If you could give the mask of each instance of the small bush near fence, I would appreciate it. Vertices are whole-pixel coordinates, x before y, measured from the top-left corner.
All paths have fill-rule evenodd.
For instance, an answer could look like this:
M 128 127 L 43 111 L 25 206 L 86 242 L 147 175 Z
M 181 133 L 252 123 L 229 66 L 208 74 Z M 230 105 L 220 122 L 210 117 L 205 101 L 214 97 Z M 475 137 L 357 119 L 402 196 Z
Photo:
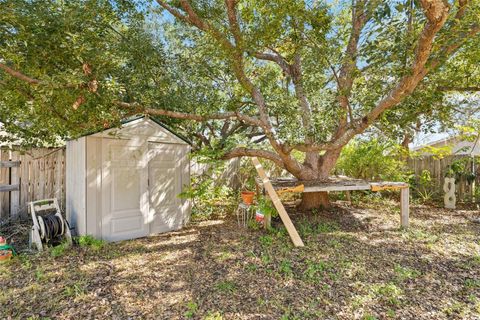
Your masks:
M 337 163 L 336 170 L 337 174 L 343 174 L 349 177 L 357 178 L 372 181 L 408 181 L 409 173 L 406 163 L 402 160 L 403 152 L 401 146 L 391 142 L 382 142 L 378 139 L 366 140 L 356 140 L 349 144 L 343 149 L 340 157 Z
M 466 201 L 475 201 L 480 199 L 480 190 L 478 187 L 480 184 L 480 160 L 467 155 L 451 155 L 439 157 L 434 155 L 426 155 L 408 159 L 408 166 L 413 174 L 410 179 L 410 183 L 416 194 L 418 190 L 432 199 L 442 202 L 444 193 L 443 188 L 445 177 L 454 177 L 456 184 L 456 194 L 457 202 Z

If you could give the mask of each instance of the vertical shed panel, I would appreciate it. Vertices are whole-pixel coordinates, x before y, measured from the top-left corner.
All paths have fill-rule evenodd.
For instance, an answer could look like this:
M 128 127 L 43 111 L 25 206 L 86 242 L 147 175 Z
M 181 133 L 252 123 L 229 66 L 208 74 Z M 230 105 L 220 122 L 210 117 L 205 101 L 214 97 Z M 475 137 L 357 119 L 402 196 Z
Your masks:
M 85 156 L 86 138 L 84 137 L 75 140 L 69 141 L 67 143 L 66 167 L 67 195 L 66 203 L 67 207 L 67 218 L 75 229 L 77 234 L 81 235 L 86 233 L 86 212 L 85 208 L 86 202 L 85 186 L 86 180 L 86 169 Z
M 191 180 L 190 179 L 190 160 L 189 156 L 190 150 L 190 146 L 187 145 L 183 146 L 181 151 L 182 157 L 181 165 L 182 169 L 182 185 L 181 189 L 182 193 L 186 189 L 190 187 Z M 182 200 L 182 207 L 181 209 L 183 217 L 183 223 L 184 225 L 189 222 L 191 213 L 191 200 L 184 198 Z
M 101 211 L 97 210 L 98 204 L 101 203 L 101 195 L 99 191 L 101 188 L 101 153 L 97 149 L 99 144 L 101 146 L 101 139 L 94 137 L 87 137 L 86 140 L 86 233 L 95 237 L 101 237 L 101 228 L 98 227 L 101 220 Z

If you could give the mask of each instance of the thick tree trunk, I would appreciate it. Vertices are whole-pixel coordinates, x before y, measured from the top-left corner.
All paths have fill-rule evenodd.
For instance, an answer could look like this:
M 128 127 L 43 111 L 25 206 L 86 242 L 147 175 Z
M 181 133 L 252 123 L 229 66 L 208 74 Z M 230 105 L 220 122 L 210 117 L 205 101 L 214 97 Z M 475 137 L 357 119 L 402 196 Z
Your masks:
M 310 173 L 300 177 L 297 177 L 301 180 L 310 181 L 317 181 L 328 180 L 330 173 L 334 167 L 342 149 L 338 149 L 336 150 L 332 150 L 321 156 L 317 155 L 317 156 L 307 154 L 304 165 L 311 169 Z M 329 196 L 327 192 L 310 192 L 302 194 L 302 200 L 298 207 L 299 210 L 306 211 L 314 209 L 325 209 L 330 207 Z M 316 174 L 311 174 L 312 170 Z
M 330 207 L 330 205 L 329 196 L 327 192 L 308 192 L 302 194 L 302 200 L 298 207 L 299 210 L 304 211 L 309 211 L 313 209 L 325 209 Z

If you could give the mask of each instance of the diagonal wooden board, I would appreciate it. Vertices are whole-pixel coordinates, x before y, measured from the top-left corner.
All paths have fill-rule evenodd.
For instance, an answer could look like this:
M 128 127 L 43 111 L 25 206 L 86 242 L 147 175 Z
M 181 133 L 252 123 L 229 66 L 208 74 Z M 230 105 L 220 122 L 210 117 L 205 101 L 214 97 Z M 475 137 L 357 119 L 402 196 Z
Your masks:
M 257 157 L 252 157 L 252 161 L 261 179 L 263 184 L 269 195 L 274 205 L 278 212 L 281 219 L 284 224 L 291 239 L 293 243 L 296 247 L 303 247 L 304 244 L 291 220 L 276 192 L 273 187 L 262 166 Z

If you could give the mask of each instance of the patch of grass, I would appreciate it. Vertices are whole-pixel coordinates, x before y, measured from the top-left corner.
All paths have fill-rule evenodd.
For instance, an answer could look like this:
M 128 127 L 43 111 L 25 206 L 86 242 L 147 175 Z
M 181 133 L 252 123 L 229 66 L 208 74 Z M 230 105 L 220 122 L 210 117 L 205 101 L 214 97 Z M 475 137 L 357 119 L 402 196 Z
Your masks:
M 404 229 L 402 230 L 403 234 L 403 237 L 409 240 L 410 241 L 421 241 L 427 244 L 432 245 L 439 241 L 439 239 L 438 235 L 425 231 L 417 229 L 410 228 L 408 229 Z
M 46 278 L 45 274 L 42 268 L 38 267 L 35 271 L 35 277 L 36 281 L 41 282 Z
M 253 263 L 250 263 L 246 265 L 245 268 L 248 271 L 252 272 L 256 272 L 258 270 L 258 266 L 257 265 Z
M 375 296 L 381 300 L 390 304 L 390 305 L 394 305 L 396 306 L 400 304 L 400 299 L 404 291 L 393 283 L 388 283 L 386 284 L 375 285 L 371 288 Z
M 187 307 L 187 311 L 184 314 L 185 317 L 188 318 L 193 318 L 197 312 L 198 310 L 198 305 L 197 303 L 193 301 L 189 301 L 186 306 Z
M 324 261 L 318 261 L 307 260 L 307 267 L 303 274 L 306 280 L 314 282 L 318 282 L 322 277 L 322 276 L 325 272 L 329 272 L 331 271 L 333 266 L 330 262 Z
M 288 277 L 292 276 L 293 274 L 292 265 L 290 261 L 288 260 L 283 260 L 280 262 L 279 269 L 280 273 Z
M 343 246 L 342 244 L 339 240 L 335 239 L 331 239 L 327 241 L 327 245 L 332 248 L 335 249 L 337 249 Z
M 363 316 L 362 319 L 365 320 L 377 320 L 378 318 L 370 314 L 367 314 Z
M 266 253 L 262 253 L 260 258 L 262 262 L 263 265 L 267 265 L 271 263 L 272 261 L 271 257 L 267 254 Z
M 322 222 L 318 224 L 316 228 L 318 233 L 327 233 L 334 232 L 339 230 L 339 225 L 335 222 Z
M 52 257 L 60 257 L 64 255 L 66 250 L 69 246 L 67 243 L 62 243 L 54 247 L 50 248 L 50 253 Z
M 466 279 L 464 282 L 464 286 L 468 289 L 473 289 L 480 288 L 480 279 Z
M 83 281 L 76 281 L 76 282 L 69 286 L 67 286 L 65 287 L 63 292 L 65 297 L 79 297 L 85 294 L 86 292 L 86 283 Z
M 480 267 L 480 255 L 477 254 L 473 256 L 464 263 L 464 265 L 466 268 L 479 267 Z
M 316 230 L 315 226 L 312 222 L 305 219 L 299 223 L 298 226 L 298 231 L 301 237 L 307 237 L 311 235 L 315 235 L 317 233 Z
M 408 280 L 416 278 L 421 274 L 418 270 L 411 268 L 402 266 L 398 264 L 394 267 L 395 276 L 398 282 L 402 282 Z
M 251 257 L 253 258 L 257 256 L 254 251 L 250 250 L 245 254 L 247 257 Z
M 357 310 L 362 307 L 366 305 L 368 303 L 373 299 L 373 294 L 368 294 L 364 295 L 357 295 L 353 298 L 351 303 L 351 307 L 353 310 Z
M 387 316 L 390 318 L 395 318 L 396 316 L 396 314 L 394 310 L 390 309 L 387 311 Z
M 237 288 L 236 284 L 232 281 L 224 280 L 226 281 L 221 281 L 217 283 L 215 287 L 216 287 L 217 290 L 223 293 L 234 293 L 237 289 Z
M 205 320 L 223 320 L 223 317 L 221 313 L 217 311 L 215 312 L 209 311 L 207 315 L 202 319 Z
M 0 279 L 3 278 L 8 278 L 12 276 L 13 275 L 12 268 L 10 268 L 10 261 L 5 261 L 1 263 L 0 264 Z
M 250 220 L 247 222 L 247 226 L 249 229 L 256 230 L 260 230 L 262 226 L 256 221 L 254 220 Z
M 105 246 L 106 242 L 100 239 L 97 239 L 90 235 L 84 235 L 77 238 L 77 241 L 80 247 L 85 248 L 89 248 L 95 251 L 99 251 L 100 250 Z
M 26 269 L 30 269 L 32 266 L 32 264 L 31 259 L 29 255 L 25 254 L 21 253 L 23 254 L 19 254 L 18 257 L 20 260 L 22 267 Z
M 286 237 L 288 233 L 285 227 L 281 226 L 283 227 L 281 227 L 277 229 L 273 229 L 277 238 L 281 238 L 279 239 Z
M 260 237 L 259 240 L 262 246 L 266 247 L 270 247 L 273 243 L 273 237 L 270 235 L 264 235 Z
M 226 251 L 222 251 L 217 257 L 216 260 L 220 261 L 218 262 L 223 262 L 227 260 L 232 258 L 234 255 L 230 252 Z
M 322 233 L 329 233 L 334 232 L 339 230 L 339 225 L 335 222 L 323 222 L 313 223 L 310 221 L 305 219 L 298 224 L 298 228 L 299 232 L 302 237 L 307 237 L 311 235 L 316 235 Z
M 10 299 L 11 301 L 11 296 L 9 295 L 10 291 L 9 289 L 4 288 L 3 287 L 1 291 L 0 289 L 0 304 L 6 304 Z
M 448 317 L 458 316 L 463 318 L 466 314 L 466 311 L 465 304 L 457 301 L 442 310 Z

